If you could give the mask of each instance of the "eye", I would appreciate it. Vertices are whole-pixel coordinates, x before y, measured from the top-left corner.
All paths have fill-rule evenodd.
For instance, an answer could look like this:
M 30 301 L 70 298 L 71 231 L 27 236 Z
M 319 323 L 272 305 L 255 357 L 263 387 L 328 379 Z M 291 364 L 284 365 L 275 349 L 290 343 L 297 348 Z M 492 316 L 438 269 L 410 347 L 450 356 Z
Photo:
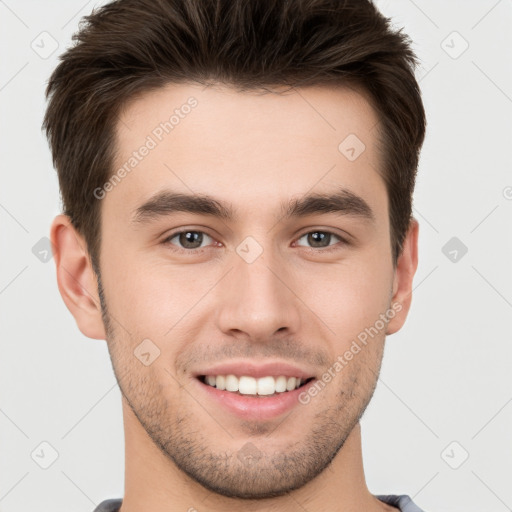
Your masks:
M 330 243 L 333 237 L 339 240 L 343 245 L 347 245 L 349 243 L 340 236 L 328 231 L 322 231 L 319 230 L 306 233 L 299 238 L 298 241 L 306 237 L 307 242 L 310 243 L 312 248 L 323 248 L 330 247 L 337 244 L 332 244 Z
M 163 242 L 165 244 L 177 245 L 171 241 L 177 238 L 177 243 L 182 246 L 177 249 L 182 249 L 191 252 L 195 250 L 205 247 L 201 244 L 207 239 L 213 240 L 210 236 L 205 233 L 201 231 L 189 230 L 185 230 L 178 232 L 174 233 L 167 237 Z
M 208 246 L 208 239 L 215 242 L 214 239 L 204 232 L 196 230 L 183 230 L 171 234 L 163 240 L 162 244 L 169 244 L 175 247 L 179 251 L 191 252 L 198 251 Z M 316 230 L 304 234 L 298 239 L 296 243 L 305 238 L 310 245 L 310 248 L 323 249 L 326 251 L 330 250 L 329 248 L 336 246 L 335 238 L 343 245 L 348 245 L 347 241 L 339 235 L 328 231 Z M 176 243 L 172 241 L 176 239 Z

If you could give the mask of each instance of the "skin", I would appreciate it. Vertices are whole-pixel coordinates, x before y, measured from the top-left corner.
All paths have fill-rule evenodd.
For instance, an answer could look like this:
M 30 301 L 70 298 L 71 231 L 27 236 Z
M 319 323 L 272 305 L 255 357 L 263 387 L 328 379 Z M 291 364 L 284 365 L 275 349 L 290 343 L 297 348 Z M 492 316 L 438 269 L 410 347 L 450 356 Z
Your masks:
M 125 494 L 121 511 L 289 511 L 304 510 L 369 511 L 396 510 L 374 497 L 366 486 L 362 462 L 360 419 L 375 389 L 387 334 L 400 330 L 410 307 L 413 276 L 417 267 L 418 222 L 412 221 L 396 269 L 392 263 L 387 192 L 379 170 L 380 158 L 376 148 L 378 118 L 363 93 L 353 89 L 315 86 L 280 94 L 241 93 L 225 86 L 173 85 L 142 95 L 125 105 L 117 129 L 116 170 L 172 110 L 194 96 L 199 104 L 102 200 L 101 291 L 83 240 L 63 214 L 56 217 L 51 228 L 59 289 L 81 332 L 92 339 L 107 339 L 114 370 L 122 392 L 126 451 Z M 395 303 L 402 308 L 317 396 L 276 420 L 245 422 L 207 399 L 192 374 L 201 366 L 236 359 L 260 361 L 280 360 L 295 364 L 319 377 L 347 350 L 359 333 L 370 326 Z M 239 217 L 233 222 L 191 213 L 174 213 L 144 224 L 132 223 L 133 212 L 155 192 L 166 188 L 185 193 L 207 194 L 232 205 Z M 364 199 L 374 212 L 374 223 L 352 215 L 320 213 L 297 219 L 280 220 L 280 203 L 313 192 L 331 192 L 343 186 Z M 167 239 L 178 227 L 203 232 L 203 252 L 190 253 L 178 237 Z M 357 135 L 367 148 L 355 161 L 349 161 L 337 147 L 350 132 Z M 146 367 L 133 354 L 143 339 L 149 339 L 160 349 L 160 356 Z M 249 235 L 264 249 L 250 265 L 236 253 L 236 247 Z M 328 253 L 304 236 L 317 230 L 347 237 L 348 245 L 332 237 Z M 261 455 L 256 465 L 244 464 L 237 455 L 251 443 Z

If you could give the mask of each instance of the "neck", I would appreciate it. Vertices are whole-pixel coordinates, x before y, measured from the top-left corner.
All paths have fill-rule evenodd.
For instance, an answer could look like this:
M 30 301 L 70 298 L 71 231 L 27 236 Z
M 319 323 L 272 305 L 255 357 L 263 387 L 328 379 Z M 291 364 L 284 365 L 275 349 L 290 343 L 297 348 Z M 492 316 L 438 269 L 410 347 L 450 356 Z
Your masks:
M 396 511 L 373 496 L 367 489 L 362 463 L 361 434 L 360 424 L 357 423 L 332 462 L 321 474 L 304 486 L 279 497 L 254 500 L 242 500 L 213 493 L 196 482 L 178 468 L 153 442 L 123 399 L 123 413 L 125 433 L 125 494 L 120 512 L 136 512 L 143 510 L 150 512 L 173 512 L 178 511 L 201 512 L 223 512 L 227 510 L 254 512 L 295 512 L 299 509 L 305 509 L 312 512 L 326 510 L 341 512 L 354 512 L 362 510 L 373 512 L 386 510 Z

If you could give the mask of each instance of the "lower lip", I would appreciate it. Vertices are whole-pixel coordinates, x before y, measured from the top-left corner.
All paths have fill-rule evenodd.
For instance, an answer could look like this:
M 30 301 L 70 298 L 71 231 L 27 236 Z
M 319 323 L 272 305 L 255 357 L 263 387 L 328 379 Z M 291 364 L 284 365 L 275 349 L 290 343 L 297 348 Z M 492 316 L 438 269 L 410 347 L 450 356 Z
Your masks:
M 242 395 L 232 392 L 221 390 L 204 383 L 197 378 L 194 379 L 210 399 L 220 404 L 226 410 L 242 419 L 249 420 L 270 420 L 276 418 L 292 409 L 296 406 L 301 404 L 298 399 L 300 394 L 307 390 L 309 386 L 315 383 L 317 379 L 314 379 L 297 389 L 268 396 L 262 395 Z

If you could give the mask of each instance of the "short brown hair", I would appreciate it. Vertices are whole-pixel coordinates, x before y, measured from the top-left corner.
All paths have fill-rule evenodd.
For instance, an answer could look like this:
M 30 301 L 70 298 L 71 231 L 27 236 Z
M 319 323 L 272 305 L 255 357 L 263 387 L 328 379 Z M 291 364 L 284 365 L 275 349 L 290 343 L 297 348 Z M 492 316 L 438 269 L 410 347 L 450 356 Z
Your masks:
M 103 6 L 82 19 L 78 31 L 73 37 L 74 45 L 65 52 L 50 78 L 46 92 L 49 102 L 43 123 L 58 174 L 64 212 L 84 238 L 95 270 L 99 272 L 100 223 L 101 201 L 92 193 L 111 177 L 116 144 L 115 130 L 120 108 L 133 96 L 174 83 L 225 83 L 242 90 L 261 90 L 269 87 L 354 84 L 366 92 L 379 116 L 379 139 L 382 167 L 379 171 L 387 186 L 393 262 L 397 262 L 412 216 L 412 199 L 420 150 L 425 136 L 426 120 L 420 92 L 414 73 L 417 61 L 408 36 L 390 26 L 390 20 L 382 15 L 370 0 L 117 0 Z

